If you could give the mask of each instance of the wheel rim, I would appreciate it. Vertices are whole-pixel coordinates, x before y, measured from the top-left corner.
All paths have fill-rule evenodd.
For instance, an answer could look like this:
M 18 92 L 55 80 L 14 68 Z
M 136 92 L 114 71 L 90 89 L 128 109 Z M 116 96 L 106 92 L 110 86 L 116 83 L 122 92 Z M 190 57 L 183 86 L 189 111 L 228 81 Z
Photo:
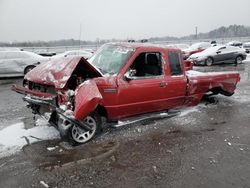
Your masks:
M 91 139 L 95 134 L 97 128 L 97 124 L 95 119 L 93 117 L 89 116 L 87 116 L 84 121 L 85 123 L 89 125 L 92 129 L 91 131 L 87 131 L 78 126 L 74 125 L 73 126 L 71 130 L 72 137 L 76 142 L 80 143 L 84 143 Z
M 206 62 L 207 66 L 211 66 L 213 61 L 211 58 L 208 58 Z
M 236 61 L 237 63 L 238 64 L 242 62 L 242 58 L 241 57 L 237 57 Z

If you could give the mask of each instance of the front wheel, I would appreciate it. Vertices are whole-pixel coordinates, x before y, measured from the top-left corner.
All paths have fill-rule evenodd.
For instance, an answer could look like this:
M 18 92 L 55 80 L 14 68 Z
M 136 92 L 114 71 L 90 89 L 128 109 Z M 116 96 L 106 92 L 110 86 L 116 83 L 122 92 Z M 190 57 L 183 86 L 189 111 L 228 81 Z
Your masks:
M 207 66 L 211 66 L 213 63 L 213 59 L 210 57 L 208 57 L 205 62 Z
M 83 144 L 89 141 L 93 138 L 100 132 L 101 128 L 102 121 L 100 116 L 98 113 L 94 112 L 93 112 L 83 120 L 86 124 L 88 124 L 91 129 L 92 127 L 92 130 L 91 131 L 87 131 L 77 125 L 72 125 L 72 126 L 69 131 L 69 138 L 72 144 L 75 145 Z

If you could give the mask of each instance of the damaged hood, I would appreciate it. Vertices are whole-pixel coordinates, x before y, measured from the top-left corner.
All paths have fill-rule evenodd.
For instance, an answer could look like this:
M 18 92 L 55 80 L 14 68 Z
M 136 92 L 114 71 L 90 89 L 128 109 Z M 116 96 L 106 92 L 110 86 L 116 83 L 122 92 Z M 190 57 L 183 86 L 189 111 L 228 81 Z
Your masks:
M 25 79 L 29 80 L 30 81 L 42 84 L 51 85 L 55 86 L 55 88 L 64 88 L 67 82 L 71 76 L 77 65 L 81 63 L 84 64 L 87 70 L 90 71 L 96 75 L 96 77 L 102 77 L 102 73 L 85 59 L 84 58 L 79 56 L 80 57 L 75 57 L 59 58 L 43 63 L 39 65 L 25 75 Z

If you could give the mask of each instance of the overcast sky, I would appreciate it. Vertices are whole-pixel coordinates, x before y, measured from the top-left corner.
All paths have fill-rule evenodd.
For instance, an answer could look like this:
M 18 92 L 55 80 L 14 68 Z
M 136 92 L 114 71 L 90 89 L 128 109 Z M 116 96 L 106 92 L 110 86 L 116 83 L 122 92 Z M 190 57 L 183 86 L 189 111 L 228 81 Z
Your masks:
M 151 37 L 172 36 L 183 36 L 195 33 L 195 26 L 198 26 L 198 32 L 206 32 L 221 26 L 228 26 L 232 24 L 238 24 L 250 26 L 250 0 L 0 0 L 0 41 L 24 41 L 70 39 L 70 38 L 79 39 L 80 25 L 82 25 L 81 40 L 112 39 L 110 38 L 129 39 L 127 38 L 139 39 Z

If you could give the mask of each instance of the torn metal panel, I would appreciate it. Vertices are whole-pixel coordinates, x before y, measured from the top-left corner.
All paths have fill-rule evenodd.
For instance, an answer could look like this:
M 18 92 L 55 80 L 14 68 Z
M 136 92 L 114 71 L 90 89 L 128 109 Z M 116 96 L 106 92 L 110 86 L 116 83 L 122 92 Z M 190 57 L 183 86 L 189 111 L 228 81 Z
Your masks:
M 82 57 L 69 57 L 67 58 L 55 59 L 45 63 L 41 64 L 35 68 L 30 72 L 26 74 L 25 79 L 38 83 L 43 84 L 56 86 L 54 87 L 60 89 L 64 88 L 67 82 L 70 78 L 71 76 L 78 64 L 82 64 L 85 65 L 86 69 L 90 72 L 95 73 L 96 77 L 100 77 L 103 75 L 102 74 Z
M 102 99 L 102 95 L 100 93 L 96 84 L 93 80 L 88 80 L 90 81 L 87 81 L 82 84 L 77 88 L 75 96 L 75 108 L 74 115 L 77 120 L 82 120 L 88 115 L 95 110 L 95 109 Z

